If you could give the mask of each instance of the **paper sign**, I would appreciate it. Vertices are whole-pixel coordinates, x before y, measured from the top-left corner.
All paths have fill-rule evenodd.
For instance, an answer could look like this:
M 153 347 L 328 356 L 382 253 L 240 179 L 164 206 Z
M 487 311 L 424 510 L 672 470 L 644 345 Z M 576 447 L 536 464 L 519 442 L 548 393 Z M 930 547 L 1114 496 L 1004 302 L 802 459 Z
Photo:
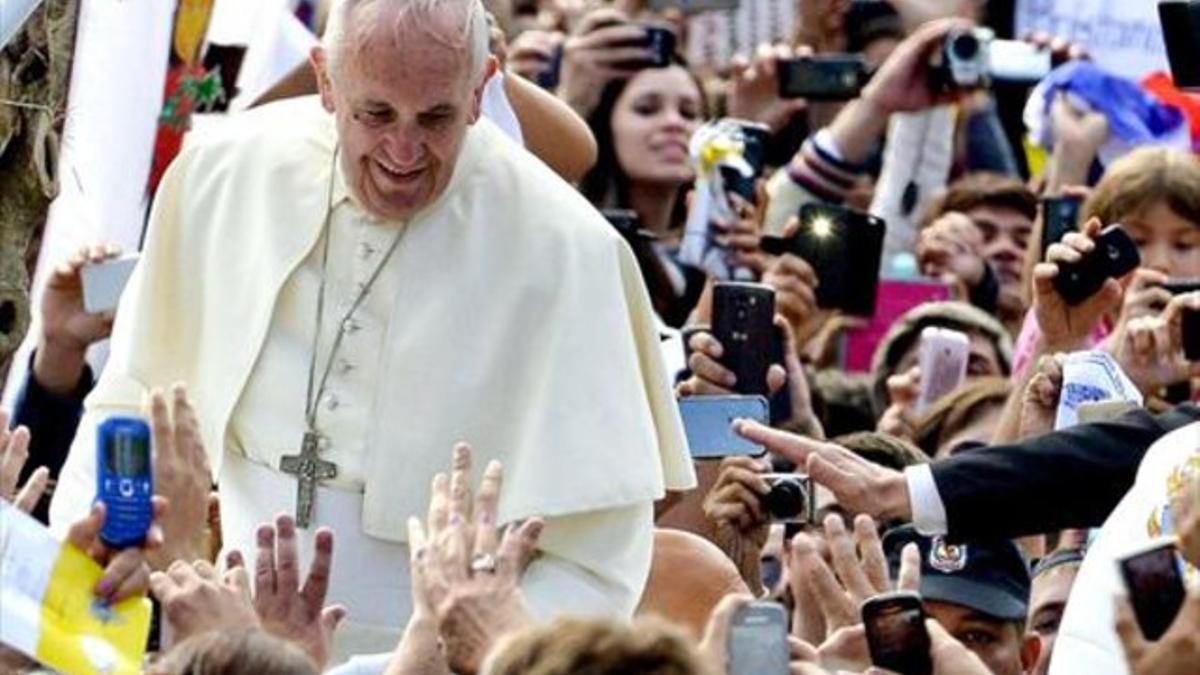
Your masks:
M 69 675 L 121 675 L 141 672 L 151 615 L 151 604 L 147 598 L 132 598 L 110 606 L 96 599 L 92 590 L 103 575 L 102 568 L 73 546 L 59 541 L 40 523 L 7 503 L 0 501 L 0 641 L 50 667 Z
M 1130 401 L 1140 407 L 1144 399 L 1136 386 L 1107 352 L 1092 350 L 1070 353 L 1063 365 L 1063 383 L 1055 423 L 1055 431 L 1074 426 L 1079 423 L 1079 408 L 1085 404 L 1104 401 Z

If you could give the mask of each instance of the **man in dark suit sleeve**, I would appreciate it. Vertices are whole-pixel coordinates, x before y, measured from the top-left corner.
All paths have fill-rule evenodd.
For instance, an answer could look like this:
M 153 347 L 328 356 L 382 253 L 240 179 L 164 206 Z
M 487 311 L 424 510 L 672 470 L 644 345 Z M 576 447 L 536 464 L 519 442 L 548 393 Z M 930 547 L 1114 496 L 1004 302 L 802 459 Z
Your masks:
M 836 495 L 839 503 L 853 513 L 866 513 L 883 520 L 910 520 L 926 535 L 947 534 L 952 540 L 985 536 L 1013 537 L 1101 524 L 1133 484 L 1140 462 L 1152 444 L 1171 431 L 1200 421 L 1200 406 L 1187 403 L 1157 417 L 1139 409 L 1111 422 L 1085 424 L 1013 444 L 974 450 L 929 464 L 909 466 L 903 473 L 867 461 L 839 445 L 815 440 L 745 421 L 736 423 L 740 435 L 766 446 L 771 453 L 787 458 Z
M 967 539 L 988 536 L 1014 537 L 1061 529 L 1099 526 L 1132 486 L 1139 466 L 1148 448 L 1165 434 L 1200 419 L 1200 406 L 1186 405 L 1156 416 L 1137 409 L 1113 421 L 1080 425 L 1019 443 L 972 450 L 934 463 L 930 467 L 947 516 L 948 535 L 953 539 Z

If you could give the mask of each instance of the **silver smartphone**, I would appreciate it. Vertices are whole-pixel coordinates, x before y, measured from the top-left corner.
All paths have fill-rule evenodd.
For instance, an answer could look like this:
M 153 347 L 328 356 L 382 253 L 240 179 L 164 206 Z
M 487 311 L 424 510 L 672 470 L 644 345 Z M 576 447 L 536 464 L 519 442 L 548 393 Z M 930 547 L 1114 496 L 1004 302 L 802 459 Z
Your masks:
M 733 430 L 733 423 L 739 419 L 753 420 L 765 425 L 769 424 L 769 408 L 767 399 L 761 396 L 734 395 L 730 396 L 697 396 L 680 399 L 679 405 L 686 436 L 692 457 L 698 459 L 710 459 L 731 456 L 762 456 L 765 452 L 765 448 L 742 437 Z
M 727 647 L 729 675 L 787 675 L 789 671 L 789 654 L 787 616 L 782 606 L 775 602 L 759 601 L 744 606 L 733 617 Z
M 931 326 L 924 329 L 920 335 L 919 356 L 919 364 L 921 376 L 918 400 L 916 406 L 916 411 L 921 414 L 939 400 L 959 387 L 966 378 L 970 346 L 970 339 L 964 332 Z

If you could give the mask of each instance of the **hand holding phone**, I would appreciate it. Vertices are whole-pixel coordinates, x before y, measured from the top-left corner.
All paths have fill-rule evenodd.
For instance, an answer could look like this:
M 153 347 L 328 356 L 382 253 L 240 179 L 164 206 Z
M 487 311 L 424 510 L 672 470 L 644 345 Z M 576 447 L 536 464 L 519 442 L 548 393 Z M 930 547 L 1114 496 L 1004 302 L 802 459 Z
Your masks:
M 774 331 L 774 290 L 764 284 L 736 282 L 717 282 L 713 291 L 712 332 L 724 351 L 720 361 L 737 378 L 733 388 L 739 393 L 768 396 L 767 373 L 770 365 L 771 347 Z
M 806 203 L 799 210 L 800 228 L 792 238 L 763 237 L 760 244 L 763 251 L 775 255 L 791 253 L 803 258 L 813 269 L 817 277 L 816 299 L 819 308 L 838 309 L 855 316 L 870 317 L 875 313 L 884 236 L 886 225 L 882 219 L 853 209 L 828 204 Z
M 1075 263 L 1060 263 L 1058 274 L 1052 282 L 1065 303 L 1072 306 L 1080 304 L 1099 291 L 1108 279 L 1122 277 L 1138 267 L 1141 261 L 1139 252 L 1135 243 L 1119 225 L 1113 225 L 1101 231 L 1094 241 L 1094 248 Z
M 777 602 L 757 601 L 748 604 L 737 611 L 732 620 L 727 646 L 728 664 L 728 675 L 787 675 L 789 671 L 789 649 L 786 611 Z
M 153 519 L 152 499 L 154 492 L 150 428 L 144 420 L 131 417 L 110 417 L 100 424 L 97 431 L 97 501 L 103 502 L 106 509 L 104 524 L 99 537 L 109 548 L 120 549 L 140 545 L 145 539 Z
M 970 346 L 970 339 L 966 334 L 955 330 L 930 326 L 923 330 L 920 337 L 919 354 L 919 366 L 921 374 L 919 393 L 916 404 L 916 413 L 922 413 L 939 400 L 959 387 L 966 378 Z
M 925 623 L 925 616 L 919 594 L 907 591 L 896 591 L 875 596 L 864 603 L 861 610 L 872 664 L 895 672 L 901 675 L 933 675 L 933 666 L 930 655 L 931 641 Z
M 1174 542 L 1170 539 L 1157 539 L 1118 560 L 1118 565 L 1126 586 L 1138 623 L 1145 638 L 1152 641 L 1159 639 L 1170 627 L 1184 602 L 1185 592 Z

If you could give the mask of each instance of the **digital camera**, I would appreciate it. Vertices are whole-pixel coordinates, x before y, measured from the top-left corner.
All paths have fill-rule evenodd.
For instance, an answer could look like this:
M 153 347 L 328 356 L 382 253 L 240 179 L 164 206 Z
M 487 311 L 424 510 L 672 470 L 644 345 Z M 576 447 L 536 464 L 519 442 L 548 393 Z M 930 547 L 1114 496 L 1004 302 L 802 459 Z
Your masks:
M 805 474 L 787 473 L 774 473 L 763 476 L 771 490 L 761 498 L 772 522 L 791 523 L 811 523 L 815 507 L 815 494 L 811 478 Z
M 990 46 L 994 36 L 991 30 L 984 28 L 953 31 L 947 34 L 935 61 L 933 72 L 935 88 L 939 90 L 972 89 L 987 87 L 990 83 Z

